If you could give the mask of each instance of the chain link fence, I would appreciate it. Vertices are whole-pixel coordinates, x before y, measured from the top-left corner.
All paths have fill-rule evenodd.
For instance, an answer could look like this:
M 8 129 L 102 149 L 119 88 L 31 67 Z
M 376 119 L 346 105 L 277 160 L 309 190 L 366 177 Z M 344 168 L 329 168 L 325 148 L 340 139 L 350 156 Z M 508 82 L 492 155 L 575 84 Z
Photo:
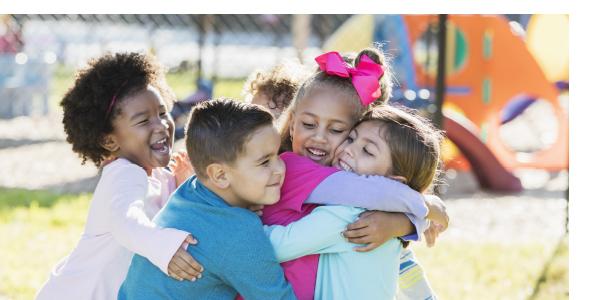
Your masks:
M 60 69 L 74 70 L 84 65 L 86 61 L 107 52 L 133 51 L 152 52 L 170 72 L 189 71 L 215 83 L 223 79 L 242 79 L 258 68 L 267 69 L 285 60 L 299 60 L 305 63 L 315 63 L 311 60 L 326 48 L 332 49 L 330 41 L 338 40 L 333 49 L 348 48 L 358 49 L 374 41 L 389 42 L 390 36 L 402 34 L 402 26 L 398 22 L 398 15 L 377 15 L 369 21 L 361 21 L 361 15 L 162 15 L 126 15 L 35 14 L 31 15 L 0 15 L 0 118 L 22 115 L 45 114 L 48 110 L 49 78 Z M 410 76 L 404 74 L 408 57 L 399 45 L 385 50 L 395 58 L 391 63 L 396 79 L 396 88 L 401 88 L 406 95 L 395 93 L 410 100 L 424 97 L 428 100 L 433 99 L 429 91 L 421 91 L 412 84 Z M 437 58 L 437 47 L 431 38 L 417 43 L 421 48 L 426 66 L 435 66 Z M 507 15 L 508 20 L 526 22 L 529 15 Z M 343 38 L 339 37 L 339 31 L 344 31 Z M 408 100 L 408 104 L 422 103 Z M 438 16 L 431 15 L 432 22 Z
M 48 110 L 48 86 L 49 78 L 57 68 L 76 69 L 84 65 L 87 60 L 107 52 L 130 51 L 141 51 L 154 53 L 162 64 L 171 72 L 184 71 L 201 71 L 202 76 L 215 81 L 223 79 L 242 79 L 258 68 L 268 68 L 286 59 L 300 59 L 313 57 L 319 53 L 323 44 L 351 15 L 110 15 L 50 15 L 0 15 L 0 118 L 37 113 L 45 114 Z

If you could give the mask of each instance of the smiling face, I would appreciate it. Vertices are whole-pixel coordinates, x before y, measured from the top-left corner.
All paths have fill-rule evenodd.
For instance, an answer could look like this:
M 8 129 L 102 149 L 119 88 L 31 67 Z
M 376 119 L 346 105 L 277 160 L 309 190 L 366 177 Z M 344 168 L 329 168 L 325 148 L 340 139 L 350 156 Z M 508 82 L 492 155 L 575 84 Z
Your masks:
M 149 86 L 131 96 L 124 98 L 119 104 L 119 112 L 113 121 L 113 132 L 107 136 L 109 150 L 116 156 L 125 158 L 142 167 L 148 172 L 154 168 L 167 166 L 171 157 L 174 134 L 174 123 L 160 94 L 155 88 Z
M 387 142 L 383 137 L 381 127 L 382 123 L 378 121 L 367 121 L 361 123 L 354 129 L 350 133 L 347 139 L 340 145 L 336 151 L 333 165 L 343 170 L 357 173 L 363 175 L 374 175 L 389 176 L 392 168 L 392 159 L 390 147 Z
M 315 88 L 298 103 L 291 120 L 290 133 L 292 140 L 292 151 L 298 154 L 305 156 L 322 165 L 330 165 L 333 159 L 335 149 L 344 141 L 356 121 L 356 108 L 352 106 L 347 98 L 347 93 L 337 91 L 330 88 Z
M 232 204 L 242 207 L 247 207 L 251 205 L 268 205 L 276 203 L 280 197 L 280 189 L 284 179 L 285 171 L 285 165 L 278 155 L 278 151 L 280 142 L 279 134 L 273 125 L 259 127 L 249 138 L 244 147 L 243 153 L 239 154 L 236 160 L 231 164 L 226 164 L 226 171 L 228 178 L 232 196 L 230 200 Z

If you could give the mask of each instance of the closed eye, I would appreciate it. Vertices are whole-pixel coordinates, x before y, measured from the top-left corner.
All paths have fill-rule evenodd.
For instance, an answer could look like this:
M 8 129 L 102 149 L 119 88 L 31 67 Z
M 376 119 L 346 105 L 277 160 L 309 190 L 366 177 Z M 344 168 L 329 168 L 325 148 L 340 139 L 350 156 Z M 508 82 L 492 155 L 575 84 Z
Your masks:
M 372 153 L 367 150 L 367 147 L 363 147 L 363 152 L 370 156 L 374 156 Z
M 313 128 L 315 127 L 315 124 L 302 122 L 302 123 L 305 128 L 310 128 L 308 129 Z

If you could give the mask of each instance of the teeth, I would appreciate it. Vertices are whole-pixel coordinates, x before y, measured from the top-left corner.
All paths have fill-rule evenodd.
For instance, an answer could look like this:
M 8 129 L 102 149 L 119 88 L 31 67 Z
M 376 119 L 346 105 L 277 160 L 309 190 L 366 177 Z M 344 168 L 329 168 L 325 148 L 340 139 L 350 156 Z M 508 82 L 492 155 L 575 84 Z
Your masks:
M 167 153 L 169 150 L 166 137 L 162 139 L 157 141 L 151 144 L 151 148 L 156 151 L 164 153 Z
M 307 151 L 314 155 L 321 156 L 327 155 L 326 154 L 326 152 L 324 151 L 312 148 L 307 148 Z
M 349 165 L 344 162 L 340 160 L 339 163 L 340 167 L 345 171 L 353 172 L 352 171 L 352 169 Z

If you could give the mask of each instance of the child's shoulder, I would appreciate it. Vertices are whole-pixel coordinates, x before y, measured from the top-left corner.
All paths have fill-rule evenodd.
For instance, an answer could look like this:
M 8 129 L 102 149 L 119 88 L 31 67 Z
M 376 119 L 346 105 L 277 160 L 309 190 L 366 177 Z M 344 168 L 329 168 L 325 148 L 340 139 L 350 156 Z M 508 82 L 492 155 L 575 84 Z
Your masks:
M 321 165 L 307 157 L 291 152 L 285 152 L 279 155 L 284 162 L 286 166 L 286 175 L 292 175 L 297 176 L 303 174 L 316 174 L 326 176 L 339 171 L 336 167 L 326 166 Z

